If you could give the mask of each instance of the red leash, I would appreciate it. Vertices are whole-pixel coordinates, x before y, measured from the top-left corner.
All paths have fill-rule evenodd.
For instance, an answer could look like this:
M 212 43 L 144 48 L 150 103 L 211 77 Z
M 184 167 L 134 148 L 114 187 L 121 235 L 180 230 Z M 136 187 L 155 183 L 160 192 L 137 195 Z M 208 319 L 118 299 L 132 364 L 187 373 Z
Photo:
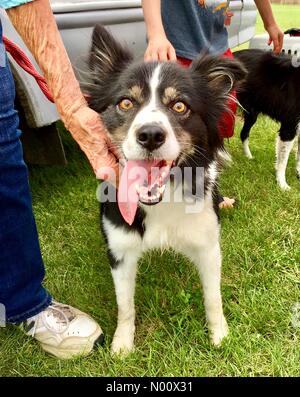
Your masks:
M 11 55 L 18 65 L 24 69 L 28 73 L 34 77 L 42 91 L 49 101 L 54 102 L 53 98 L 50 92 L 47 84 L 45 78 L 38 73 L 33 65 L 23 50 L 7 38 L 3 36 L 3 42 L 5 46 L 7 52 L 11 54 Z

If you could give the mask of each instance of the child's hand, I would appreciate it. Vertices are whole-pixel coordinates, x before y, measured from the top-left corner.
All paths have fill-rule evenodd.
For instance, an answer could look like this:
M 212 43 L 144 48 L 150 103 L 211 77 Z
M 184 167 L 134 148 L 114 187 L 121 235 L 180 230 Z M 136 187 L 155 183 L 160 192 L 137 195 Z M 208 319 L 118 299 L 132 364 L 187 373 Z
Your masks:
M 277 24 L 273 24 L 268 27 L 266 27 L 266 29 L 269 34 L 269 38 L 268 45 L 271 45 L 272 41 L 273 43 L 273 51 L 277 54 L 279 54 L 281 52 L 283 45 L 284 34 L 283 33 Z
M 160 62 L 175 61 L 175 63 L 177 59 L 175 50 L 165 35 L 159 35 L 157 36 L 153 36 L 155 37 L 149 39 L 148 47 L 147 48 L 144 56 L 144 60 L 147 62 L 152 61 L 162 61 Z

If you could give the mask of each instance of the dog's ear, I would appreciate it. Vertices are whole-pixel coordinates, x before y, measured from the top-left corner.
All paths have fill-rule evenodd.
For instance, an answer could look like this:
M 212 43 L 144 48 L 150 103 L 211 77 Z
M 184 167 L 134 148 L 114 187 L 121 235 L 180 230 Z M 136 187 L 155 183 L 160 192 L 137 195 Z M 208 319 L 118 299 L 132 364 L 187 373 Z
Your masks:
M 191 66 L 191 69 L 193 73 L 199 76 L 199 73 L 203 79 L 207 81 L 209 88 L 219 97 L 226 96 L 233 89 L 238 89 L 245 78 L 247 72 L 242 63 L 234 59 L 215 57 L 217 56 L 203 55 L 205 56 L 200 56 L 194 60 Z
M 133 60 L 133 56 L 129 49 L 117 42 L 110 32 L 101 25 L 96 25 L 93 32 L 92 37 L 92 44 L 89 63 L 90 63 L 90 69 L 102 74 L 102 76 L 112 75 L 121 71 Z
M 117 42 L 110 32 L 100 25 L 95 26 L 92 36 L 92 44 L 89 58 L 90 80 L 86 86 L 83 82 L 83 88 L 89 97 L 89 105 L 100 113 L 109 105 L 113 95 L 114 83 L 119 77 L 120 73 L 133 61 L 133 55 L 129 49 Z

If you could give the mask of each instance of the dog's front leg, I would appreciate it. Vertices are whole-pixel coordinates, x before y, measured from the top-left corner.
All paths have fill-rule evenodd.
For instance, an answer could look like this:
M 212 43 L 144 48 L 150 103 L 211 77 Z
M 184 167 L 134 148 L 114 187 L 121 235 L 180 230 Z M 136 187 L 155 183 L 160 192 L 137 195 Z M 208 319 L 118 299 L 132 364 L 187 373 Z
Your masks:
M 118 307 L 118 321 L 117 328 L 114 335 L 111 350 L 113 354 L 126 354 L 133 350 L 134 346 L 135 318 L 134 296 L 135 286 L 135 282 L 138 258 L 139 256 L 135 253 L 129 251 L 124 256 L 112 269 L 112 274 L 114 282 L 116 294 L 116 298 Z
M 216 242 L 215 244 L 209 247 L 202 247 L 192 255 L 190 255 L 197 267 L 200 277 L 203 289 L 205 309 L 208 326 L 211 336 L 212 343 L 217 346 L 221 343 L 222 339 L 228 335 L 228 328 L 226 320 L 223 313 L 221 290 L 221 254 L 219 242 Z
M 276 147 L 276 166 L 275 164 L 277 182 L 281 189 L 286 190 L 290 190 L 290 186 L 286 183 L 286 170 L 289 157 L 291 151 L 293 147 L 294 141 L 296 134 L 295 127 L 287 127 L 283 124 L 281 127 L 279 136 L 277 140 Z

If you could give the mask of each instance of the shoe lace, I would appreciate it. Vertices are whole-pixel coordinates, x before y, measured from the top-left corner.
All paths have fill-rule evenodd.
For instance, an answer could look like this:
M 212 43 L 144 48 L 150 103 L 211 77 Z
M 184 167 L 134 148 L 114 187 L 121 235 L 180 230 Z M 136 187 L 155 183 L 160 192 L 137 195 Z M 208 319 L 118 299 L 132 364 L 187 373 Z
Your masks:
M 42 323 L 45 328 L 49 331 L 57 334 L 61 334 L 65 332 L 68 328 L 70 323 L 75 317 L 68 305 L 64 305 L 57 303 L 52 303 L 45 311 L 40 314 Z M 63 324 L 63 327 L 59 330 L 50 323 L 49 324 L 49 319 L 52 316 L 56 320 L 56 324 Z M 32 330 L 32 336 L 34 337 L 37 329 L 38 321 L 34 321 L 34 326 Z

